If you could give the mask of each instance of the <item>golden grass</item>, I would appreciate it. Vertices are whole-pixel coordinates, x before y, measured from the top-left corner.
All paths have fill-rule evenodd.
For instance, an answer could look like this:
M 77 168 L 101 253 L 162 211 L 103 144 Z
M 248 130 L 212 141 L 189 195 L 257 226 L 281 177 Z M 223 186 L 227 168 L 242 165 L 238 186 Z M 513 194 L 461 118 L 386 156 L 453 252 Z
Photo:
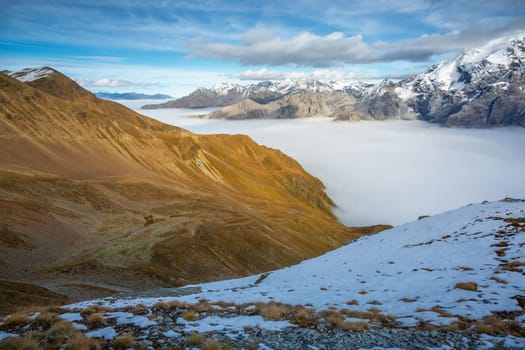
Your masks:
M 205 338 L 202 334 L 195 332 L 197 333 L 192 333 L 187 339 L 187 341 L 188 345 L 193 346 L 198 346 L 202 344 L 204 342 Z
M 270 302 L 259 307 L 259 315 L 268 320 L 278 320 L 282 318 L 287 315 L 290 311 L 291 307 L 288 305 L 274 302 Z
M 101 313 L 107 312 L 112 310 L 111 308 L 104 306 L 93 304 L 95 305 L 91 305 L 80 311 L 80 315 L 85 318 L 90 315 L 92 314 Z
M 416 301 L 416 300 L 412 298 L 405 297 L 399 300 L 402 301 L 406 303 L 411 303 Z
M 338 325 L 339 327 L 340 328 L 346 331 L 359 332 L 364 331 L 370 329 L 370 325 L 367 322 L 363 321 L 359 321 L 355 322 L 344 322 Z
M 315 310 L 306 308 L 302 306 L 295 306 L 291 308 L 289 317 L 287 318 L 289 322 L 303 328 L 311 328 L 316 327 L 319 323 L 319 317 Z
M 518 321 L 512 320 L 503 320 L 495 315 L 491 315 L 485 317 L 481 320 L 474 322 L 472 329 L 475 333 L 483 333 L 493 335 L 511 335 L 519 337 L 525 337 L 525 328 L 520 325 Z
M 83 333 L 79 332 L 74 334 L 69 342 L 69 345 L 67 349 L 72 350 L 98 350 L 102 349 L 101 340 L 96 339 L 87 337 Z
M 138 304 L 136 305 L 130 309 L 130 312 L 135 315 L 144 315 L 148 314 L 148 311 L 146 307 L 142 304 Z
M 189 310 L 184 313 L 183 313 L 181 317 L 186 321 L 194 321 L 196 320 L 197 312 L 194 310 Z
M 40 340 L 34 332 L 28 332 L 18 337 L 11 337 L 6 339 L 0 343 L 2 350 L 38 350 L 42 349 L 40 344 Z
M 504 257 L 506 254 L 506 250 L 508 249 L 504 248 L 500 248 L 495 251 L 498 257 Z
M 459 282 L 455 284 L 454 288 L 459 289 L 470 291 L 476 291 L 478 287 L 477 283 L 473 282 Z
M 208 340 L 201 345 L 201 350 L 222 350 L 222 346 L 221 345 L 218 341 L 214 340 Z
M 458 266 L 454 269 L 459 270 L 466 271 L 470 271 L 475 270 L 471 267 L 465 266 Z
M 135 339 L 132 335 L 127 334 L 123 334 L 113 339 L 112 344 L 112 345 L 115 350 L 125 350 L 132 347 L 134 345 Z
M 492 280 L 500 284 L 501 284 L 505 285 L 509 283 L 506 280 L 499 278 L 495 276 L 493 276 L 489 278 L 491 279 L 489 280 Z
M 520 268 L 524 266 L 525 266 L 525 262 L 515 260 L 508 263 L 503 264 L 501 265 L 501 269 L 506 271 L 522 273 L 524 271 Z
M 354 300 L 350 300 L 345 303 L 348 305 L 357 305 L 359 304 L 357 300 L 353 299 Z
M 368 293 L 368 292 L 364 290 L 362 290 L 358 292 L 358 294 L 363 295 L 369 294 Z
M 16 328 L 18 328 L 26 325 L 32 322 L 28 315 L 25 311 L 19 311 L 7 317 L 3 322 L 4 326 L 11 328 L 11 327 Z
M 43 311 L 36 317 L 35 322 L 36 324 L 44 328 L 45 329 L 50 328 L 52 325 L 61 320 L 58 314 L 53 312 L 45 311 Z
M 103 327 L 107 325 L 107 322 L 102 315 L 103 314 L 91 314 L 85 318 L 85 323 L 89 330 L 100 328 Z

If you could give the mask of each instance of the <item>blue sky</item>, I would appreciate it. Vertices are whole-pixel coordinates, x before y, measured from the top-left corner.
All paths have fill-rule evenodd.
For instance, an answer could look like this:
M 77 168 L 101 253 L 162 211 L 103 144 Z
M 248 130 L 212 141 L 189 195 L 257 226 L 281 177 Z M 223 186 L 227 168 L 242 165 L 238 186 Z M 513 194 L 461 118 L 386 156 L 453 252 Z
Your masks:
M 181 96 L 200 86 L 208 86 L 224 81 L 249 83 L 257 80 L 309 77 L 324 79 L 361 79 L 366 80 L 400 77 L 426 69 L 431 64 L 457 54 L 467 48 L 479 46 L 493 38 L 514 33 L 525 28 L 525 0 L 474 0 L 394 0 L 324 1 L 310 0 L 222 1 L 50 0 L 0 0 L 0 68 L 9 70 L 46 65 L 54 67 L 73 78 L 92 91 L 115 91 L 158 92 Z

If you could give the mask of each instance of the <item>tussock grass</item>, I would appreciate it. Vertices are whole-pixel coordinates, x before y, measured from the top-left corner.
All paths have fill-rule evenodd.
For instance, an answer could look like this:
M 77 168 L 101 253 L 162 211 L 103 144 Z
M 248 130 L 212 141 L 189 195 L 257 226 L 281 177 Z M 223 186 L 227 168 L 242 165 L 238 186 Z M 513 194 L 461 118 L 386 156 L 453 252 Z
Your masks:
M 112 345 L 115 350 L 125 350 L 134 346 L 135 338 L 131 335 L 127 334 L 124 334 L 117 337 L 112 341 Z
M 4 350 L 38 350 L 42 349 L 40 342 L 40 338 L 33 332 L 28 332 L 18 337 L 11 337 L 6 339 L 0 343 L 1 348 Z
M 320 320 L 318 315 L 314 309 L 309 309 L 302 306 L 295 306 L 290 310 L 290 314 L 288 318 L 289 322 L 303 328 L 312 328 L 318 325 Z
M 149 313 L 147 308 L 142 304 L 137 304 L 129 310 L 132 314 L 137 315 L 146 315 Z
M 363 321 L 359 321 L 357 322 L 343 322 L 342 324 L 338 325 L 339 327 L 340 328 L 346 331 L 359 332 L 364 331 L 370 329 L 370 326 L 368 322 Z
M 92 314 L 87 317 L 84 322 L 85 322 L 86 326 L 91 330 L 103 327 L 107 325 L 107 321 L 105 319 L 102 315 L 103 314 Z
M 214 340 L 208 340 L 201 345 L 201 350 L 222 350 L 222 346 L 221 345 L 218 341 Z
M 471 267 L 465 266 L 458 266 L 454 269 L 459 270 L 466 271 L 470 271 L 475 270 Z
M 198 346 L 202 344 L 204 342 L 205 338 L 203 335 L 197 332 L 193 333 L 187 338 L 187 344 L 191 346 Z
M 54 324 L 61 320 L 58 314 L 53 312 L 46 311 L 42 311 L 37 317 L 36 316 L 35 323 L 45 329 L 49 328 Z
M 111 308 L 105 306 L 97 305 L 92 305 L 80 311 L 80 315 L 85 318 L 90 315 L 100 313 L 108 312 L 112 310 Z
M 194 310 L 187 310 L 181 317 L 186 321 L 195 321 L 197 316 L 197 312 Z
M 22 327 L 32 322 L 32 321 L 29 316 L 25 311 L 21 311 L 14 313 L 7 317 L 3 322 L 4 326 L 11 328 L 17 328 Z
M 457 283 L 456 283 L 454 288 L 459 289 L 470 291 L 476 291 L 478 287 L 477 283 L 473 282 L 459 282 Z
M 285 317 L 290 312 L 291 308 L 289 305 L 273 302 L 265 304 L 261 305 L 257 305 L 259 310 L 259 315 L 268 320 L 278 320 Z
M 490 277 L 490 280 L 492 280 L 500 284 L 506 285 L 509 283 L 506 280 L 499 278 L 495 276 Z

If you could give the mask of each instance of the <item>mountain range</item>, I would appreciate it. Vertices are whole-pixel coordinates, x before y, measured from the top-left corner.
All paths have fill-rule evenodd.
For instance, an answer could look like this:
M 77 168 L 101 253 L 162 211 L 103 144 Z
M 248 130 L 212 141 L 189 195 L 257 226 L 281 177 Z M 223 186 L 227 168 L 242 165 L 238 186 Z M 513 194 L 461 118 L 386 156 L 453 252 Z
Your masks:
M 348 228 L 338 222 L 332 212 L 334 204 L 326 194 L 322 183 L 310 175 L 294 160 L 279 151 L 258 145 L 247 136 L 200 135 L 147 118 L 111 101 L 101 100 L 56 70 L 44 67 L 8 75 L 0 73 L 0 270 L 3 288 L 24 299 L 10 298 L 9 302 L 59 297 L 39 287 L 75 298 L 105 295 L 120 291 L 179 285 L 245 275 L 282 267 L 325 252 L 361 235 L 378 231 L 385 227 Z
M 105 92 L 95 92 L 94 94 L 98 97 L 104 99 L 116 100 L 121 99 L 126 100 L 149 99 L 166 99 L 173 98 L 169 95 L 163 94 L 149 94 L 130 92 L 119 93 Z
M 208 89 L 201 88 L 188 96 L 161 104 L 144 106 L 143 108 L 189 108 L 230 106 L 222 110 L 211 113 L 210 118 L 244 119 L 253 118 L 303 118 L 317 115 L 342 120 L 418 119 L 450 126 L 481 127 L 514 125 L 525 126 L 525 34 L 511 37 L 503 37 L 489 42 L 480 48 L 467 50 L 456 58 L 434 65 L 425 72 L 397 82 L 386 80 L 374 85 L 360 82 L 345 83 L 336 81 L 324 82 L 312 80 L 286 80 L 278 82 L 265 82 L 243 86 L 232 84 L 220 84 Z

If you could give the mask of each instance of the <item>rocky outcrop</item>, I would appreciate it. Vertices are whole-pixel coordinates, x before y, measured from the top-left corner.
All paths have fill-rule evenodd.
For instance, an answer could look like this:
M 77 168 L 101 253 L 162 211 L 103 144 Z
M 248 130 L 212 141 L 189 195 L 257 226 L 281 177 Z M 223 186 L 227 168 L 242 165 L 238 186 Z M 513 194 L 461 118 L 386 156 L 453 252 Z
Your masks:
M 464 54 L 453 60 L 435 65 L 427 71 L 408 80 L 398 83 L 396 91 L 418 115 L 420 119 L 449 126 L 482 127 L 518 125 L 525 126 L 525 37 L 519 36 L 512 38 L 503 38 L 493 41 L 478 49 L 467 50 Z

